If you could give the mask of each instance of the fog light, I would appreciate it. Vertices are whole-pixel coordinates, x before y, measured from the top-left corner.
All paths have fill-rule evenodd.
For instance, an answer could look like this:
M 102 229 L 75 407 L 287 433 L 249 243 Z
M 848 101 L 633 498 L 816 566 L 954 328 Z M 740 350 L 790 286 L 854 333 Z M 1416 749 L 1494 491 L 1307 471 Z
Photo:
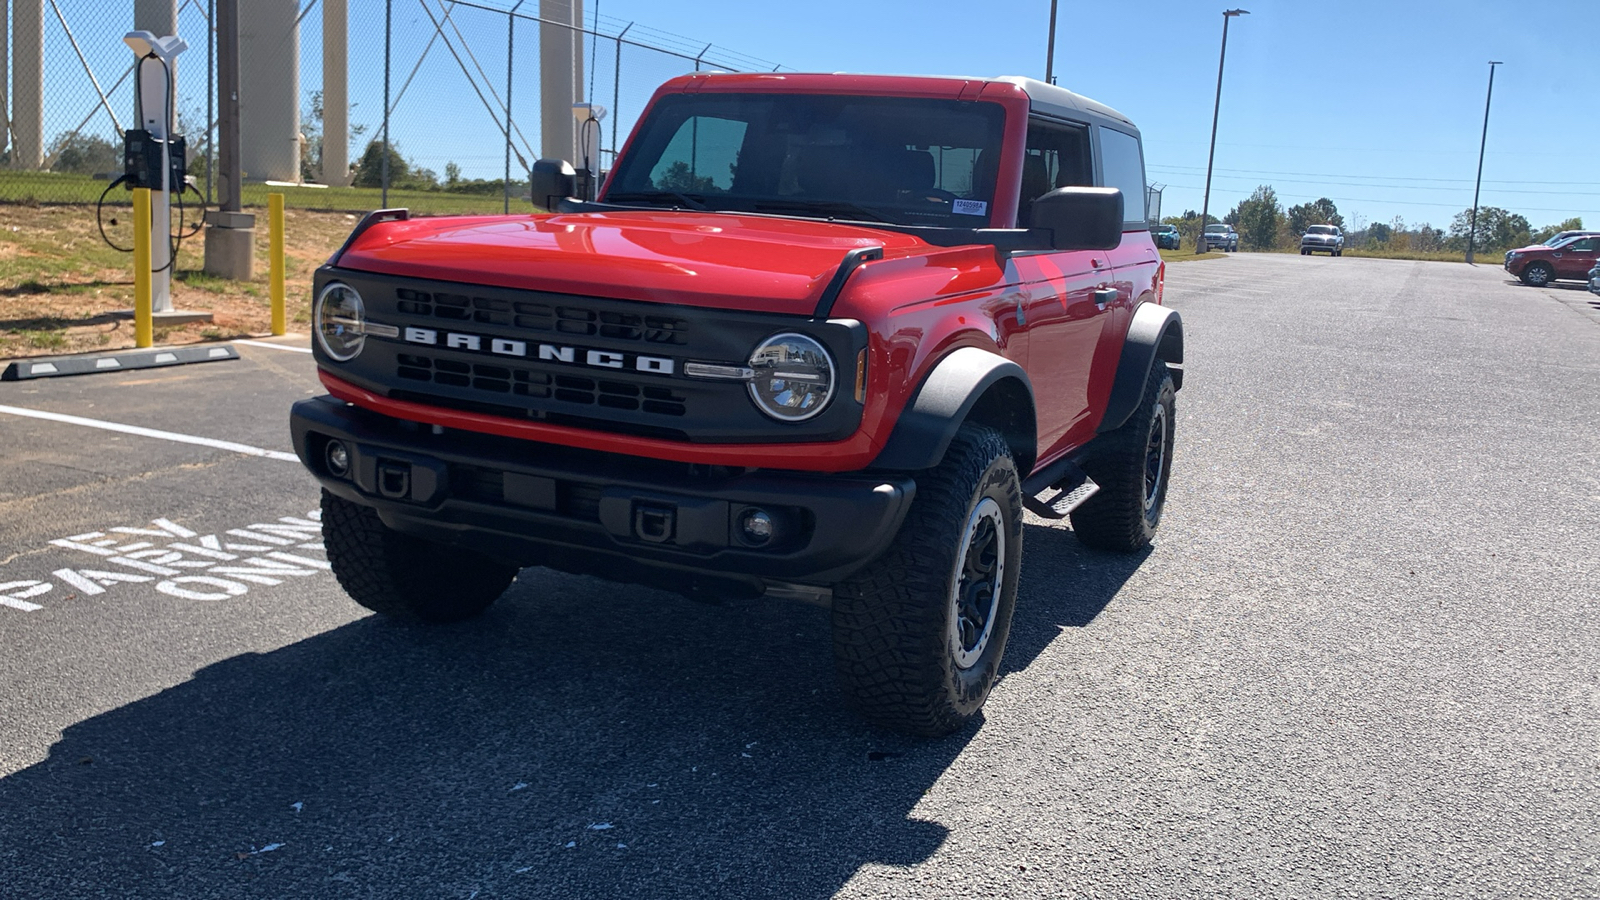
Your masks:
M 348 473 L 350 464 L 350 457 L 348 449 L 342 442 L 334 440 L 328 442 L 325 452 L 325 458 L 329 472 L 337 477 L 343 477 Z
M 774 530 L 774 523 L 771 515 L 761 509 L 750 509 L 741 514 L 740 525 L 745 540 L 754 545 L 763 545 L 769 542 L 773 536 Z

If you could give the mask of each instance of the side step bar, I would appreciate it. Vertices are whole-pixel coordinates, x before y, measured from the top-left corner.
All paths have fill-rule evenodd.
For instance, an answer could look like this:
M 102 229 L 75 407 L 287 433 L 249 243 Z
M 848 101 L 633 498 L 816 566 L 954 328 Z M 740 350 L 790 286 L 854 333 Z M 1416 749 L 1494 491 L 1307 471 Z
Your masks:
M 1065 518 L 1068 514 L 1097 493 L 1100 487 L 1072 460 L 1061 460 L 1034 474 L 1023 486 L 1023 504 L 1025 508 L 1042 518 L 1057 520 Z M 1047 499 L 1039 499 L 1049 490 L 1057 491 Z
M 1092 480 L 1086 478 L 1083 482 L 1072 488 L 1059 490 L 1054 496 L 1046 500 L 1042 500 L 1037 496 L 1025 496 L 1022 501 L 1025 508 L 1042 518 L 1057 520 L 1065 518 L 1075 509 L 1094 495 L 1100 490 L 1100 486 Z

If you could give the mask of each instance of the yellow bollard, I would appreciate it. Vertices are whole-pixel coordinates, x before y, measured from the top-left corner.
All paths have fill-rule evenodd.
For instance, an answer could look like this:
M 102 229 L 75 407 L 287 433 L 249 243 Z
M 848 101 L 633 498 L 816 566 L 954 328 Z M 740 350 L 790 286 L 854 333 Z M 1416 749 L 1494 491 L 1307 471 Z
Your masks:
M 136 348 L 148 348 L 153 346 L 152 284 L 151 211 L 151 190 L 147 188 L 135 188 L 133 193 L 134 251 L 134 311 Z
M 276 336 L 287 334 L 284 241 L 284 194 L 272 192 L 269 196 L 270 259 L 269 270 L 271 309 L 271 333 Z

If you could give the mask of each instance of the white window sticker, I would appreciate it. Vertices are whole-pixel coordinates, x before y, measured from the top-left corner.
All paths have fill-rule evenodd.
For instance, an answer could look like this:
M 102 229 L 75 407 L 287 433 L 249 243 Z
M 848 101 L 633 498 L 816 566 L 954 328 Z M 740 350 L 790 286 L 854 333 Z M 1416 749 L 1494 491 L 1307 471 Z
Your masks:
M 983 216 L 987 214 L 987 201 L 960 199 L 954 199 L 952 203 L 952 213 L 961 215 Z

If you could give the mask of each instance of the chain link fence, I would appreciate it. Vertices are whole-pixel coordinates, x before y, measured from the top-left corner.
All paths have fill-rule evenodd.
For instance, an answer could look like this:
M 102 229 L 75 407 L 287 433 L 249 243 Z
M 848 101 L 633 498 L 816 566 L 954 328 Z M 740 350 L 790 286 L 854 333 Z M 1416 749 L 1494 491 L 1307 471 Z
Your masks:
M 268 191 L 282 191 L 291 207 L 357 212 L 394 204 L 423 212 L 492 212 L 526 206 L 527 169 L 541 154 L 540 6 L 535 0 L 348 0 L 348 174 L 323 172 L 323 18 L 320 0 L 300 0 L 292 29 L 250 39 L 283 55 L 282 78 L 297 78 L 298 125 L 282 136 L 298 143 L 299 171 L 279 174 L 271 185 L 245 171 L 244 204 L 263 205 Z M 134 56 L 121 39 L 133 26 L 133 0 L 1 0 L 7 45 L 3 60 L 5 129 L 0 161 L 0 204 L 93 204 L 121 169 L 122 131 L 134 123 Z M 656 87 L 671 77 L 698 70 L 777 71 L 778 65 L 636 23 L 601 15 L 603 2 L 591 2 L 576 33 L 582 46 L 580 97 L 608 111 L 597 127 L 583 129 L 599 170 L 605 171 Z M 212 31 L 216 0 L 179 0 L 178 33 L 191 45 L 176 64 L 176 129 L 188 140 L 188 173 L 198 192 L 214 203 L 216 45 Z M 35 114 L 27 97 L 18 97 L 16 70 L 32 66 L 34 34 L 41 35 L 42 102 Z M 41 121 L 36 158 L 29 151 L 29 114 Z M 382 165 L 385 124 L 389 142 L 388 166 Z M 248 104 L 253 85 L 241 82 L 241 99 Z M 126 202 L 125 192 L 117 189 L 106 202 Z

